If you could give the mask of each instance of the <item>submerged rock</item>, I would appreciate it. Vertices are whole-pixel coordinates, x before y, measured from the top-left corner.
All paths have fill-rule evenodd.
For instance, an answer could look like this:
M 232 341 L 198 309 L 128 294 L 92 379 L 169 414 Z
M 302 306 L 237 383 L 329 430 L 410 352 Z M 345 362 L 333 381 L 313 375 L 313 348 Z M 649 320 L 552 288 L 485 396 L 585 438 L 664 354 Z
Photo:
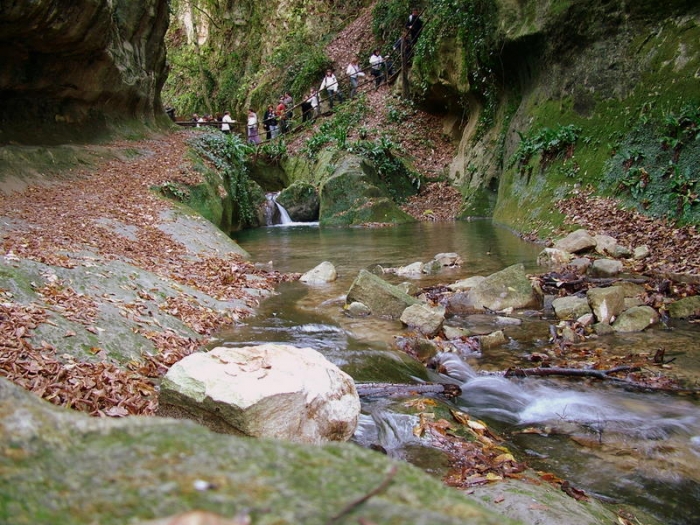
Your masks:
M 379 277 L 365 270 L 361 270 L 352 285 L 346 296 L 346 304 L 350 304 L 353 302 L 359 302 L 369 307 L 374 315 L 385 315 L 398 319 L 407 307 L 421 302 L 407 294 L 397 286 L 392 285 Z
M 496 311 L 512 308 L 519 309 L 539 306 L 541 301 L 534 290 L 522 264 L 516 264 L 489 276 L 478 284 L 467 293 L 471 304 L 477 308 L 484 308 Z
M 409 327 L 417 330 L 421 333 L 429 337 L 436 335 L 440 330 L 445 319 L 445 312 L 444 308 L 431 308 L 427 305 L 423 304 L 415 304 L 406 308 L 401 315 L 400 320 Z
M 321 284 L 331 282 L 337 280 L 337 272 L 334 265 L 328 261 L 324 261 L 314 268 L 301 276 L 299 280 L 309 284 Z

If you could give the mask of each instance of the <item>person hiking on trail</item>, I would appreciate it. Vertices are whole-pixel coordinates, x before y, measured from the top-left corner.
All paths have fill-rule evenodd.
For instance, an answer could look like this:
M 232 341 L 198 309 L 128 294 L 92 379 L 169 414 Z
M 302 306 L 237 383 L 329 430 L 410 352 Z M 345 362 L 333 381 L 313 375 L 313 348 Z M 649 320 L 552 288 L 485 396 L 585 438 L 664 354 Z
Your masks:
M 279 133 L 277 115 L 275 111 L 274 106 L 271 104 L 268 106 L 263 118 L 263 125 L 266 132 L 266 139 L 270 140 L 277 137 Z
M 247 126 L 247 134 L 248 140 L 246 141 L 250 144 L 259 144 L 260 140 L 258 130 L 258 119 L 257 115 L 251 107 L 248 111 Z
M 283 94 L 283 101 L 287 109 L 286 118 L 289 124 L 293 119 L 294 99 L 288 91 Z
M 420 18 L 420 14 L 418 8 L 413 8 L 410 16 L 409 14 L 408 20 L 405 26 L 409 33 L 410 39 L 410 44 L 412 48 L 421 32 L 423 26 L 423 22 Z
M 307 97 L 305 97 L 301 103 L 302 119 L 302 123 L 312 120 L 312 112 L 311 93 Z
M 313 119 L 315 119 L 320 116 L 320 104 L 318 92 L 313 86 L 310 91 L 309 101 L 312 107 L 312 111 Z
M 353 58 L 350 63 L 347 67 L 346 73 L 350 81 L 351 85 L 350 98 L 354 98 L 357 91 L 359 77 L 364 77 L 365 73 L 361 69 L 358 63 L 358 58 Z
M 343 101 L 342 93 L 339 90 L 339 86 L 336 78 L 331 69 L 328 69 L 324 78 L 319 88 L 319 91 L 323 91 L 323 88 L 327 90 L 330 108 L 332 109 L 334 104 L 334 99 L 337 95 L 339 103 Z
M 230 134 L 231 132 L 231 127 L 230 125 L 235 122 L 231 117 L 229 111 L 226 111 L 222 119 L 221 130 L 224 134 Z
M 283 134 L 287 133 L 288 129 L 288 124 L 286 106 L 284 102 L 284 98 L 282 95 L 276 108 L 276 113 L 279 121 L 279 125 L 281 133 Z
M 380 54 L 380 49 L 375 49 L 369 60 L 371 68 L 371 72 L 375 79 L 375 89 L 378 89 L 379 85 L 381 84 L 384 72 L 383 73 L 384 65 L 384 58 Z

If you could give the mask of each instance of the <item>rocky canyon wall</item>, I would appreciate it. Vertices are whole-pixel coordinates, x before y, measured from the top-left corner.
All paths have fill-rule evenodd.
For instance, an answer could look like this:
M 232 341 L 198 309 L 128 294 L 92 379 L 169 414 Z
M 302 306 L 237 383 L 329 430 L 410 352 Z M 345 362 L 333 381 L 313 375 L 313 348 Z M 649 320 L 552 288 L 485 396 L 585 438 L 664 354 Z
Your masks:
M 102 132 L 131 121 L 152 123 L 164 117 L 160 94 L 167 72 L 164 36 L 168 26 L 168 0 L 145 0 L 137 2 L 129 0 L 40 0 L 31 2 L 3 2 L 0 6 L 0 117 L 0 144 L 54 144 L 95 139 Z

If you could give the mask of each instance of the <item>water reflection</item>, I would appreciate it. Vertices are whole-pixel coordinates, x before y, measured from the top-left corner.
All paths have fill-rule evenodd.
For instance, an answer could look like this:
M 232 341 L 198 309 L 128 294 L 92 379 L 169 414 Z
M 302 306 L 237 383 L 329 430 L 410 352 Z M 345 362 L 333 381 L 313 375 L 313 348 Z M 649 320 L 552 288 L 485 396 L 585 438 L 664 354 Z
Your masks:
M 522 325 L 503 328 L 511 342 L 466 363 L 451 356 L 444 358 L 451 379 L 462 383 L 464 394 L 458 401 L 459 408 L 486 420 L 511 438 L 511 444 L 532 466 L 551 471 L 592 492 L 647 509 L 668 524 L 692 523 L 693 508 L 700 499 L 700 418 L 697 401 L 670 396 L 642 394 L 610 389 L 593 382 L 580 389 L 582 383 L 537 379 L 515 381 L 477 374 L 468 364 L 480 370 L 503 370 L 524 354 L 536 351 L 547 342 L 549 319 L 523 316 Z M 327 229 L 316 226 L 293 226 L 257 229 L 238 233 L 236 239 L 255 261 L 273 261 L 275 270 L 286 272 L 306 272 L 325 260 L 333 263 L 338 271 L 338 281 L 322 285 L 283 284 L 276 295 L 262 303 L 257 316 L 223 337 L 229 345 L 280 342 L 315 348 L 359 381 L 414 382 L 450 379 L 436 374 L 392 348 L 393 337 L 405 331 L 400 322 L 375 318 L 350 318 L 343 312 L 343 298 L 359 270 L 379 264 L 396 267 L 431 260 L 437 253 L 456 252 L 465 260 L 463 266 L 430 276 L 420 276 L 419 286 L 453 282 L 474 275 L 487 275 L 516 263 L 523 263 L 529 271 L 538 272 L 535 262 L 541 247 L 529 244 L 487 221 L 447 223 L 424 223 L 377 229 Z M 422 465 L 434 459 L 434 453 L 419 453 L 420 440 L 411 433 L 415 420 L 397 400 L 372 400 L 363 402 L 363 417 L 355 439 L 362 444 L 379 444 L 391 454 Z M 680 367 L 697 369 L 698 327 L 685 324 L 667 329 L 662 327 L 640 334 L 614 335 L 591 342 L 607 353 L 622 354 L 651 351 L 662 344 Z M 453 320 L 455 324 L 475 327 L 486 322 L 483 318 Z M 397 282 L 407 278 L 386 275 L 387 280 Z M 529 427 L 535 428 L 534 433 L 522 433 Z

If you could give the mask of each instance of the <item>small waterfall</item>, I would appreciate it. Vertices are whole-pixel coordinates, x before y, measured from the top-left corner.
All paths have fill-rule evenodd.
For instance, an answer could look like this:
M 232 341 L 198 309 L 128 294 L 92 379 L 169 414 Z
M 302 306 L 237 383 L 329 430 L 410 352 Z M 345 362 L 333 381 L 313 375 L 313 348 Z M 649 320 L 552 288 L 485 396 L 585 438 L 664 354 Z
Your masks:
M 276 201 L 276 197 L 279 193 L 273 195 L 272 199 L 275 204 L 280 216 L 280 220 L 279 224 L 284 225 L 293 223 L 293 222 L 285 208 Z
M 268 193 L 266 196 L 265 211 L 264 209 L 265 221 L 267 226 L 292 224 L 293 222 L 285 208 L 276 201 L 276 198 L 279 192 L 275 193 Z

